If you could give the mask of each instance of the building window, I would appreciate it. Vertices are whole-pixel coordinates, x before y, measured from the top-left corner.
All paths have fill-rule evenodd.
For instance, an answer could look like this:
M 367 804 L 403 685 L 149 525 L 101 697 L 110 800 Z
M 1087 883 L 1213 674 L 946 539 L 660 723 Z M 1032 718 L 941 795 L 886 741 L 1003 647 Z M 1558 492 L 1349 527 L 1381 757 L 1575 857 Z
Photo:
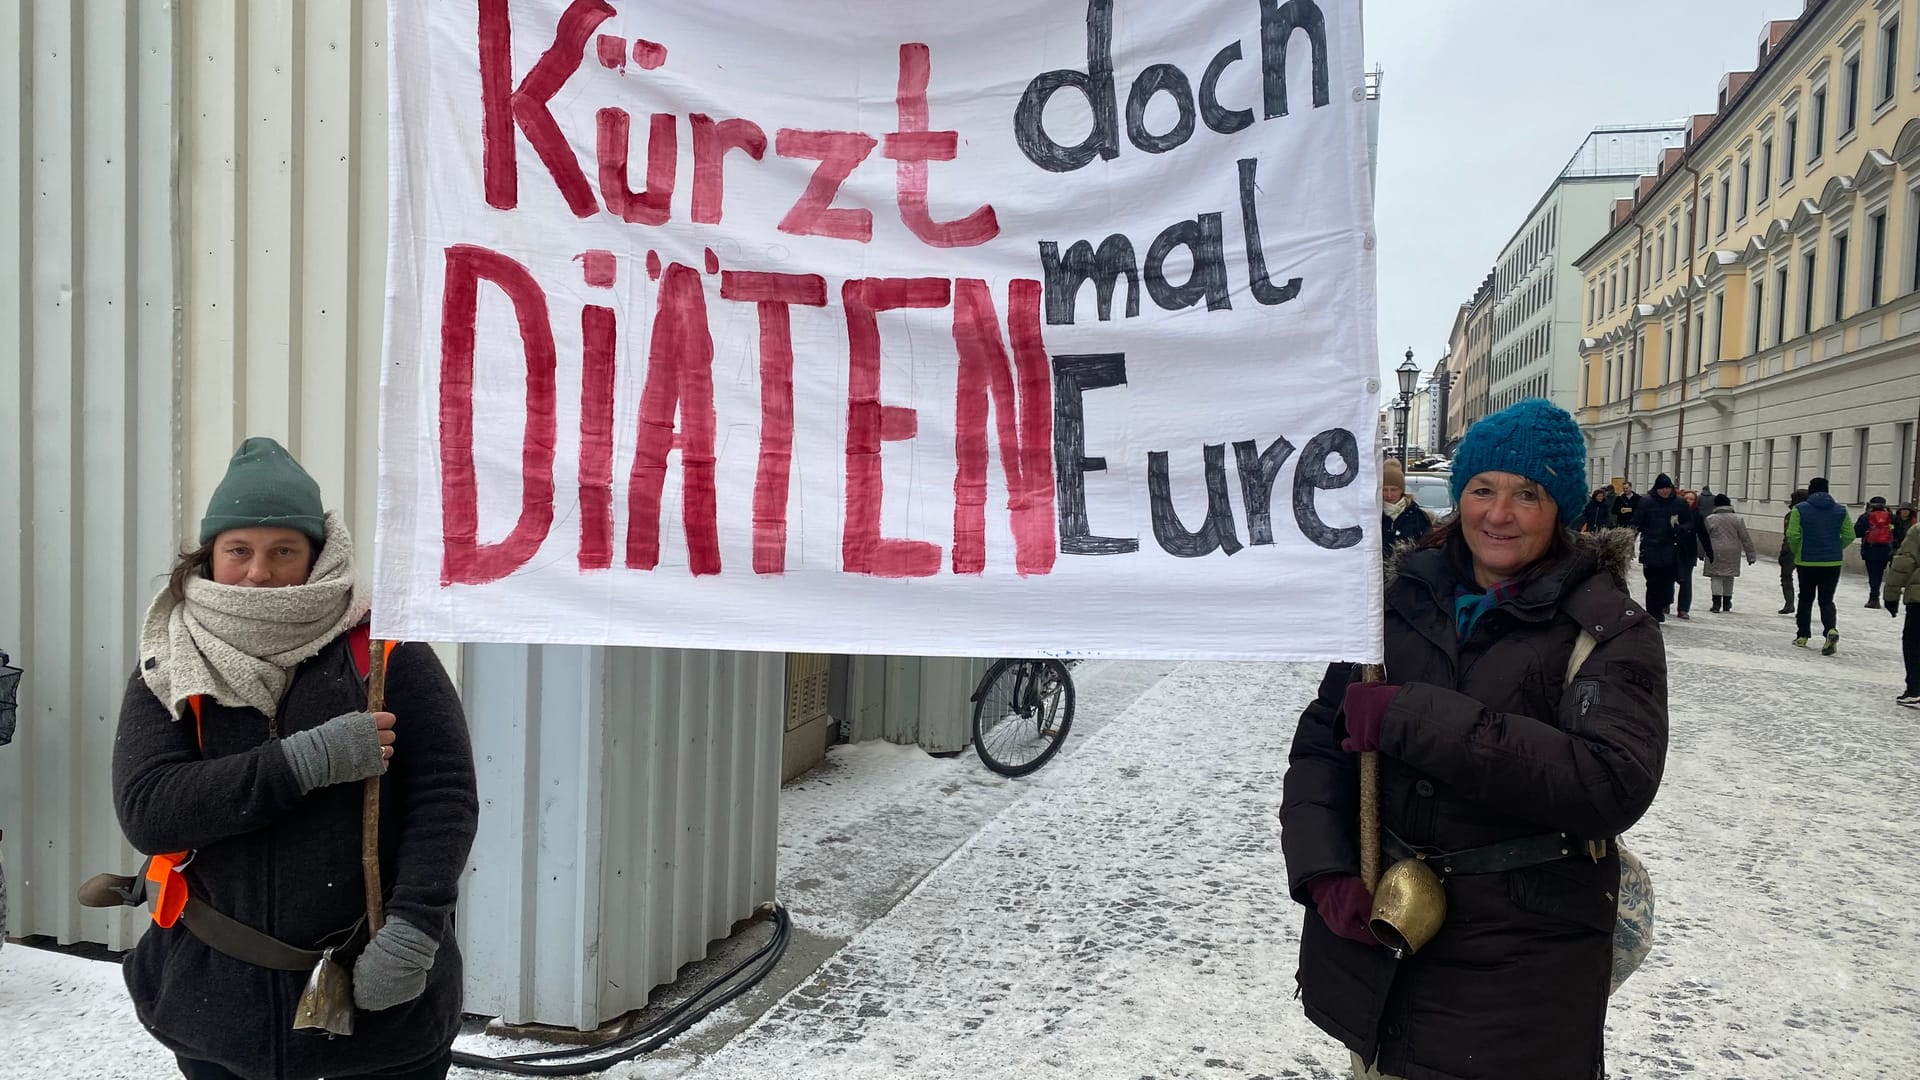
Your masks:
M 1712 323 L 1714 340 L 1707 354 L 1710 362 L 1718 362 L 1723 358 L 1725 293 L 1716 293 L 1714 300 Z
M 1751 197 L 1750 181 L 1751 177 L 1752 163 L 1750 159 L 1743 159 L 1740 164 L 1739 174 L 1740 178 L 1739 187 L 1739 209 L 1737 217 L 1740 222 L 1745 222 L 1750 213 Z
M 1912 421 L 1899 424 L 1895 447 L 1897 484 L 1895 488 L 1893 501 L 1910 500 L 1913 496 L 1914 465 L 1916 452 L 1915 441 L 1915 425 Z
M 1786 340 L 1785 332 L 1787 328 L 1786 311 L 1788 300 L 1788 286 L 1789 270 L 1787 265 L 1783 263 L 1777 267 L 1775 276 L 1774 331 L 1774 344 L 1778 345 Z
M 1818 476 L 1832 478 L 1833 432 L 1826 432 L 1821 434 L 1821 463 Z
M 1803 286 L 1801 331 L 1803 335 L 1811 333 L 1814 328 L 1813 320 L 1815 313 L 1814 305 L 1817 264 L 1816 251 L 1810 250 L 1802 255 Z
M 1907 285 L 1908 290 L 1920 289 L 1920 186 L 1909 190 L 1909 240 L 1910 244 L 1908 261 L 1910 270 Z
M 1860 93 L 1860 56 L 1856 53 L 1846 60 L 1843 70 L 1843 77 L 1840 125 L 1840 138 L 1845 139 L 1856 131 Z
M 1703 369 L 1704 345 L 1705 337 L 1706 313 L 1703 309 L 1695 316 L 1691 341 L 1694 369 L 1697 373 Z
M 1881 209 L 1869 218 L 1869 256 L 1867 309 L 1879 307 L 1884 298 L 1883 292 L 1887 217 L 1887 210 Z
M 1662 349 L 1662 384 L 1672 383 L 1676 376 L 1676 365 L 1673 345 L 1674 341 L 1674 334 L 1670 327 L 1663 330 Z
M 1804 479 L 1800 476 L 1803 454 L 1803 437 L 1799 435 L 1791 436 L 1790 445 L 1789 481 L 1797 488 L 1804 486 Z
M 1713 197 L 1710 189 L 1702 198 L 1702 207 L 1700 215 L 1697 247 L 1702 250 L 1706 248 L 1709 237 L 1709 226 L 1712 216 Z
M 1849 236 L 1842 231 L 1834 236 L 1834 276 L 1832 302 L 1832 322 L 1837 323 L 1843 321 L 1846 316 L 1847 273 L 1850 243 Z
M 1758 156 L 1758 164 L 1759 168 L 1757 206 L 1766 206 L 1770 200 L 1772 167 L 1774 142 L 1770 135 L 1762 141 Z
M 1762 335 L 1765 288 L 1764 282 L 1757 278 L 1752 286 L 1751 307 L 1751 328 L 1749 353 L 1758 353 L 1763 346 Z
M 1899 33 L 1898 15 L 1888 20 L 1881 28 L 1881 74 L 1879 92 L 1875 107 L 1884 106 L 1892 100 L 1897 88 L 1897 60 Z
M 1680 224 L 1677 215 L 1670 224 L 1669 242 L 1667 249 L 1667 269 L 1671 271 L 1680 250 Z
M 1720 200 L 1716 235 L 1723 236 L 1727 233 L 1729 210 L 1731 202 L 1731 176 L 1723 176 L 1720 182 L 1719 196 Z
M 1797 151 L 1798 119 L 1796 115 L 1788 115 L 1784 122 L 1784 136 L 1781 150 L 1780 185 L 1784 188 L 1791 185 L 1794 175 L 1795 156 Z
M 1773 491 L 1775 459 L 1775 439 L 1765 439 L 1764 444 L 1764 463 L 1762 472 L 1763 478 L 1762 493 L 1770 499 Z
M 1827 95 L 1826 87 L 1822 86 L 1812 92 L 1809 102 L 1809 141 L 1806 161 L 1809 172 L 1822 159 L 1824 151 Z
M 1855 432 L 1854 475 L 1855 483 L 1854 504 L 1863 505 L 1867 499 L 1867 476 L 1870 428 L 1857 428 Z

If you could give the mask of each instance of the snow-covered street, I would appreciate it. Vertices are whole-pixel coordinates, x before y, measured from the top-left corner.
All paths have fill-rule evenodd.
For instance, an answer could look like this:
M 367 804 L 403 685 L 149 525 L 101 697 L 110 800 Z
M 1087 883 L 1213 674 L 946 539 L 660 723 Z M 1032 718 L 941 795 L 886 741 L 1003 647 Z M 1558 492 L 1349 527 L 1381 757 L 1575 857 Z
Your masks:
M 767 1077 L 1346 1077 L 1347 1053 L 1304 1021 L 1291 997 L 1300 912 L 1285 896 L 1275 813 L 1294 720 L 1320 675 L 1310 666 L 1110 664 L 1084 667 L 1082 713 L 1064 755 L 1025 783 L 994 778 L 971 755 L 943 760 L 895 747 L 839 748 L 826 773 L 839 797 L 819 798 L 821 777 L 797 781 L 782 801 L 782 889 L 801 932 L 846 943 L 716 1053 L 674 1052 L 607 1075 L 725 1080 Z M 1613 1078 L 1899 1077 L 1920 1074 L 1920 873 L 1911 854 L 1920 844 L 1920 713 L 1893 705 L 1901 680 L 1897 622 L 1862 606 L 1863 580 L 1843 581 L 1839 656 L 1794 648 L 1768 563 L 1741 579 L 1738 614 L 1708 614 L 1703 586 L 1692 621 L 1667 623 L 1673 744 L 1659 801 L 1627 841 L 1648 863 L 1659 897 L 1654 953 L 1613 1002 L 1608 1069 Z M 172 1063 L 137 1027 L 111 966 L 9 945 L 0 955 L 0 1076 L 162 1077 Z M 892 817 L 917 839 L 899 851 L 864 821 Z

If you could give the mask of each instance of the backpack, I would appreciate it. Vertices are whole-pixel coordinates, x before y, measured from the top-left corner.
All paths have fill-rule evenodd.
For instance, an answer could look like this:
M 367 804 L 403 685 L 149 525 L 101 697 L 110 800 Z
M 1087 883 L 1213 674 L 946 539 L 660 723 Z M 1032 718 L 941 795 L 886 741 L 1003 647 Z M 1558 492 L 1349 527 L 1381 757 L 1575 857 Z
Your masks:
M 1867 544 L 1886 545 L 1893 543 L 1893 521 L 1891 513 L 1884 509 L 1874 509 L 1866 514 L 1867 528 L 1863 542 Z

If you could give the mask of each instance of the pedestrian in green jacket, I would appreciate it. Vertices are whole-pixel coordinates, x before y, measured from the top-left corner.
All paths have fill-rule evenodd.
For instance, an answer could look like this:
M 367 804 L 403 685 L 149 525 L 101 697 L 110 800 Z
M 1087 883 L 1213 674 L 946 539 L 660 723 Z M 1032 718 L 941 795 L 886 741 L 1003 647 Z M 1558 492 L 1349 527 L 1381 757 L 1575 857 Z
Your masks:
M 1807 484 L 1808 498 L 1789 513 L 1786 537 L 1795 561 L 1800 591 L 1795 646 L 1806 647 L 1811 635 L 1811 613 L 1816 597 L 1820 606 L 1824 635 L 1823 655 L 1832 655 L 1838 650 L 1837 612 L 1834 597 L 1844 560 L 1844 551 L 1855 539 L 1854 526 L 1846 507 L 1832 498 L 1826 477 L 1816 477 Z

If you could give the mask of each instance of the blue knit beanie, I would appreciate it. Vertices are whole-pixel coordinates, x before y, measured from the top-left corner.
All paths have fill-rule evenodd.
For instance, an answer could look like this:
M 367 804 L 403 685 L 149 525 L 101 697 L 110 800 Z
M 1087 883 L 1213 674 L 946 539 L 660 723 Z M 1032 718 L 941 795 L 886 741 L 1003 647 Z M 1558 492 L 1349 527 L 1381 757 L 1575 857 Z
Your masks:
M 1586 446 L 1584 437 L 1571 415 L 1543 398 L 1525 399 L 1470 426 L 1451 463 L 1450 488 L 1454 503 L 1458 506 L 1467 482 L 1484 471 L 1518 474 L 1540 485 L 1555 502 L 1563 523 L 1570 524 L 1578 518 L 1589 496 L 1586 487 Z

